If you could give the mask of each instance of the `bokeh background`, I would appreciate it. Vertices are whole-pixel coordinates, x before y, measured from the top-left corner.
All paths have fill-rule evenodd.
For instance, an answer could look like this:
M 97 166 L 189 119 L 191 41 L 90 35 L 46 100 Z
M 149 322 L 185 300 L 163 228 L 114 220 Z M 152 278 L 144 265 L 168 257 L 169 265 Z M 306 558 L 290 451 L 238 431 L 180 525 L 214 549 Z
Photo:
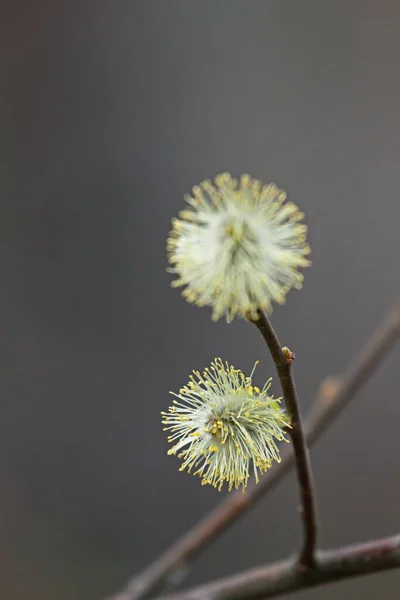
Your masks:
M 258 331 L 243 322 L 212 324 L 209 311 L 189 306 L 169 285 L 164 248 L 170 220 L 182 206 L 184 193 L 197 183 L 224 170 L 276 181 L 307 214 L 314 266 L 306 272 L 304 291 L 290 293 L 286 306 L 274 309 L 273 321 L 282 341 L 296 351 L 296 377 L 303 410 L 309 409 L 322 377 L 342 370 L 399 295 L 400 143 L 400 4 L 391 0 L 302 0 L 140 0 L 4 2 L 1 23 L 1 179 L 0 260 L 1 359 L 0 514 L 1 598 L 98 600 L 116 589 L 222 499 L 223 494 L 200 486 L 199 480 L 178 472 L 177 460 L 166 455 L 167 445 L 158 414 L 169 404 L 168 391 L 181 387 L 192 368 L 201 368 L 219 355 L 248 371 L 259 357 L 258 382 L 274 372 Z M 399 351 L 397 347 L 347 411 L 312 452 L 324 546 L 354 542 L 400 530 Z M 196 563 L 185 584 L 194 584 L 285 556 L 298 542 L 297 489 L 293 475 L 214 544 Z M 400 573 L 391 573 L 298 594 L 298 599 L 398 597 Z

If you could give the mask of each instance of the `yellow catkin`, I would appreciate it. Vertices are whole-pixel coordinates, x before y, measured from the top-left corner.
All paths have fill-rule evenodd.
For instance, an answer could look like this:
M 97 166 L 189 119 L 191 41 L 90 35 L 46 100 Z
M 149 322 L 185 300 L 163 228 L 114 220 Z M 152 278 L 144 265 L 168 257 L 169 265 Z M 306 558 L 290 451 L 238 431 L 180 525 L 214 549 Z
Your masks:
M 167 412 L 162 412 L 162 421 L 169 433 L 168 440 L 173 445 L 168 454 L 177 455 L 182 462 L 180 470 L 194 473 L 201 478 L 203 484 L 209 484 L 220 490 L 226 482 L 229 490 L 241 488 L 244 492 L 252 471 L 257 482 L 260 475 L 272 466 L 274 460 L 280 461 L 279 450 L 276 442 L 285 440 L 284 429 L 290 425 L 288 418 L 280 405 L 280 401 L 267 394 L 272 380 L 267 380 L 262 389 L 252 385 L 252 381 L 255 365 L 249 377 L 217 357 L 203 372 L 193 371 L 188 384 L 180 389 L 178 394 L 173 394 L 176 398 Z
M 272 183 L 265 185 L 245 174 L 238 181 L 226 172 L 215 177 L 215 185 L 208 180 L 193 188 L 193 195 L 184 197 L 190 208 L 179 212 L 179 218 L 172 219 L 172 230 L 167 241 L 168 260 L 171 266 L 168 270 L 178 276 L 171 284 L 175 287 L 184 286 L 183 295 L 188 302 L 211 307 L 214 321 L 225 315 L 228 321 L 236 317 L 247 317 L 256 318 L 258 309 L 272 310 L 273 302 L 283 304 L 289 289 L 302 287 L 303 275 L 298 269 L 309 266 L 310 247 L 306 239 L 307 226 L 302 222 L 304 215 L 292 202 L 286 202 L 286 193 Z

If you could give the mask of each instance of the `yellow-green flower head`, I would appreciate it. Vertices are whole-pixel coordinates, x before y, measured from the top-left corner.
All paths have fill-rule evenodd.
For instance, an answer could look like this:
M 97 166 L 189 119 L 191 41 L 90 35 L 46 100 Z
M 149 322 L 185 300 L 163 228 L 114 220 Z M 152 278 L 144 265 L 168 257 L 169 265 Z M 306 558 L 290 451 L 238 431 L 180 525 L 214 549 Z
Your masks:
M 208 180 L 193 188 L 193 196 L 184 197 L 192 208 L 179 213 L 179 219 L 172 220 L 173 226 L 167 245 L 169 261 L 174 266 L 168 270 L 179 277 L 172 282 L 173 286 L 185 286 L 183 293 L 187 300 L 201 306 L 212 306 L 214 321 L 225 314 L 229 322 L 236 316 L 257 318 L 257 309 L 271 310 L 272 301 L 282 304 L 288 291 L 293 287 L 302 288 L 303 275 L 297 269 L 311 264 L 307 257 L 311 250 L 306 240 L 307 226 L 299 222 L 305 217 L 292 202 L 286 202 L 286 194 L 272 183 L 265 185 L 247 175 L 242 175 L 240 182 L 225 173 L 216 177 L 215 186 Z
M 168 440 L 174 444 L 167 454 L 177 454 L 182 461 L 181 470 L 185 470 L 201 477 L 203 484 L 210 484 L 220 490 L 225 481 L 230 489 L 241 487 L 244 492 L 252 471 L 258 483 L 259 475 L 271 467 L 273 460 L 280 461 L 279 451 L 275 441 L 285 440 L 284 429 L 289 426 L 289 420 L 280 406 L 280 399 L 275 399 L 267 394 L 272 380 L 267 381 L 261 390 L 251 384 L 255 366 L 250 376 L 246 377 L 242 372 L 216 358 L 202 374 L 196 370 L 190 377 L 189 383 L 176 394 L 171 392 L 176 398 L 167 412 L 163 412 L 163 423 L 170 434 Z

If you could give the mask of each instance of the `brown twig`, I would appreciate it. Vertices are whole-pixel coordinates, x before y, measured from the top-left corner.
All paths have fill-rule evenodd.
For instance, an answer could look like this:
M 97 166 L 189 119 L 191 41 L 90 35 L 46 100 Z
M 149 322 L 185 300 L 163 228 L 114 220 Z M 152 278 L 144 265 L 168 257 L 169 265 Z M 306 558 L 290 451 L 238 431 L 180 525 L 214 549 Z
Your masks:
M 120 593 L 109 600 L 139 600 L 149 596 L 172 576 L 182 570 L 215 539 L 236 520 L 243 515 L 254 503 L 268 492 L 290 471 L 294 464 L 294 458 L 290 446 L 286 446 L 281 453 L 282 461 L 272 469 L 263 477 L 258 485 L 249 485 L 245 494 L 233 492 L 208 515 L 174 543 L 157 559 L 139 574 L 131 579 Z M 400 305 L 396 305 L 374 333 L 356 358 L 349 366 L 341 377 L 326 380 L 322 385 L 313 408 L 305 423 L 306 441 L 311 446 L 353 398 L 379 365 L 400 334 Z
M 353 577 L 375 573 L 400 567 L 400 534 L 394 536 L 326 551 L 317 552 L 317 565 L 305 573 L 301 573 L 297 567 L 295 560 L 289 559 L 251 570 L 171 595 L 165 596 L 157 600 L 253 600 L 270 598 L 312 587 Z
M 291 421 L 291 428 L 287 431 L 292 441 L 301 500 L 301 515 L 304 533 L 303 538 L 303 544 L 299 558 L 299 566 L 304 570 L 313 567 L 317 540 L 317 524 L 316 501 L 310 459 L 302 423 L 301 414 L 292 371 L 293 353 L 287 348 L 282 349 L 276 334 L 265 312 L 259 311 L 259 319 L 250 321 L 257 327 L 268 347 L 276 367 L 281 385 L 284 399 Z

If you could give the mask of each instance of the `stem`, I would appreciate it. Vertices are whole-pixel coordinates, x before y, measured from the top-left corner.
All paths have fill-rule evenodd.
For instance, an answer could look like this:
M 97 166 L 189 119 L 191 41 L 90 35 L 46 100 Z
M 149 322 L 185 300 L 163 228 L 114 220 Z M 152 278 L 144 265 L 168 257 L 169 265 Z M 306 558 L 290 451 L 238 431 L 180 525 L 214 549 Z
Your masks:
M 301 515 L 304 533 L 303 546 L 299 558 L 299 566 L 304 569 L 312 567 L 315 562 L 315 551 L 317 539 L 317 524 L 316 501 L 310 459 L 305 437 L 292 369 L 293 358 L 287 357 L 283 352 L 276 334 L 265 312 L 259 311 L 259 319 L 251 322 L 258 328 L 268 347 L 277 369 L 287 410 L 291 419 L 291 428 L 287 431 L 293 445 L 301 502 Z
M 358 576 L 394 569 L 400 567 L 400 534 L 361 544 L 357 544 L 331 550 L 318 552 L 316 566 L 311 570 L 305 573 L 300 572 L 294 560 L 288 559 L 241 573 L 233 576 L 160 598 L 157 600 L 202 600 L 206 598 L 214 600 L 257 600 L 271 598 L 297 591 Z
M 147 597 L 165 583 L 180 570 L 185 569 L 199 555 L 220 535 L 281 481 L 294 465 L 294 456 L 290 446 L 285 446 L 281 454 L 281 463 L 277 464 L 263 477 L 257 486 L 254 482 L 248 486 L 245 494 L 239 491 L 233 492 L 214 509 L 179 538 L 148 566 L 128 581 L 121 592 L 108 600 L 140 600 Z M 389 313 L 342 375 L 334 379 L 336 384 L 327 386 L 323 381 L 306 423 L 306 437 L 309 445 L 313 445 L 351 401 L 381 363 L 400 335 L 400 302 Z

